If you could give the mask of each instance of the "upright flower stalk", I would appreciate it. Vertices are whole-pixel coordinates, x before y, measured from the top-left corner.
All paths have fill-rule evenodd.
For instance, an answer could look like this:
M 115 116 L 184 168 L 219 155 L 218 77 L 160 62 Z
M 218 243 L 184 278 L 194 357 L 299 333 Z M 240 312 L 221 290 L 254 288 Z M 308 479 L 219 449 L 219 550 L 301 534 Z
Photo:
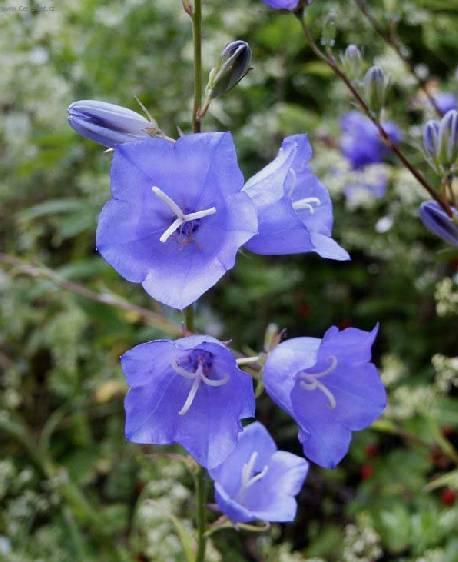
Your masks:
M 202 132 L 200 111 L 202 104 L 203 87 L 202 72 L 202 0 L 195 0 L 192 15 L 193 36 L 194 50 L 194 101 L 192 117 L 192 129 L 194 133 Z M 196 479 L 196 493 L 197 511 L 196 515 L 197 525 L 197 537 L 196 562 L 205 562 L 206 540 L 206 515 L 205 511 L 206 493 L 206 476 L 204 467 L 199 467 Z M 191 304 L 185 311 L 185 322 L 186 330 L 192 333 L 194 330 L 194 312 Z

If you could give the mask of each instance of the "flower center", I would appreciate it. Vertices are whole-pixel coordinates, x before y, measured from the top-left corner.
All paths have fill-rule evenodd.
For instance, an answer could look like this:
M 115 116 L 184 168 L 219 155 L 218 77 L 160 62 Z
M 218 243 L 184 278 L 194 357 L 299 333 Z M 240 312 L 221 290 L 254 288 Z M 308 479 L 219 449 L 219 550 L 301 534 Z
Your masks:
M 236 497 L 239 502 L 242 501 L 248 489 L 263 478 L 267 474 L 268 470 L 268 466 L 264 466 L 262 470 L 256 473 L 254 468 L 258 457 L 258 451 L 253 452 L 248 461 L 242 468 L 241 483 L 239 490 L 237 493 Z
M 175 218 L 171 224 L 162 234 L 160 238 L 161 243 L 165 243 L 178 229 L 184 237 L 190 237 L 198 227 L 198 221 L 203 218 L 212 215 L 216 213 L 216 207 L 190 213 L 185 213 L 175 201 L 157 186 L 152 186 L 152 193 L 165 203 L 174 214 Z
M 301 199 L 300 199 L 294 202 L 293 203 L 293 209 L 296 210 L 308 209 L 312 215 L 315 213 L 315 209 L 314 205 L 318 207 L 322 204 L 321 203 L 320 199 L 316 197 L 309 197 Z
M 203 383 L 211 387 L 219 387 L 225 385 L 229 380 L 229 375 L 225 374 L 222 379 L 211 379 L 210 377 L 213 364 L 213 356 L 210 352 L 202 351 L 195 351 L 190 353 L 186 359 L 180 363 L 176 360 L 172 361 L 172 368 L 178 375 L 193 381 L 186 399 L 182 407 L 179 412 L 179 415 L 184 415 L 188 412 L 192 405 L 199 389 L 201 384 Z
M 320 390 L 328 400 L 330 408 L 334 409 L 336 406 L 336 400 L 334 395 L 324 383 L 319 380 L 333 372 L 337 366 L 338 362 L 336 356 L 329 356 L 329 367 L 322 371 L 317 373 L 311 373 L 307 371 L 300 372 L 297 377 L 298 380 L 302 389 L 309 391 Z

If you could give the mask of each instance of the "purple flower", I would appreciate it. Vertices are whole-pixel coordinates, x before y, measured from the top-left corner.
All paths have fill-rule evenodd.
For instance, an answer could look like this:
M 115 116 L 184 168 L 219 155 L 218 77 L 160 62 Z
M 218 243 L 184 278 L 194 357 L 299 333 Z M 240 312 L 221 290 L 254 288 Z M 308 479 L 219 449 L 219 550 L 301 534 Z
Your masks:
M 138 139 L 149 137 L 148 130 L 153 130 L 157 128 L 157 123 L 149 121 L 139 114 L 127 108 L 109 103 L 93 100 L 81 100 L 71 104 L 68 109 L 68 122 L 73 129 L 83 136 L 107 147 L 111 147 Z
M 105 205 L 99 218 L 97 233 L 97 247 L 103 257 L 128 281 L 140 283 L 153 298 L 174 308 L 182 309 L 192 303 L 217 282 L 234 265 L 237 250 L 257 232 L 256 211 L 249 197 L 242 191 L 243 177 L 238 166 L 232 136 L 228 133 L 206 133 L 183 136 L 176 142 L 153 138 L 118 146 L 115 151 L 111 173 L 111 185 L 112 199 Z
M 452 209 L 455 219 L 450 218 L 435 200 L 431 200 L 422 203 L 419 211 L 421 220 L 426 228 L 431 232 L 452 246 L 458 247 L 458 210 L 454 208 Z
M 458 101 L 456 97 L 451 93 L 445 92 L 441 92 L 434 95 L 433 98 L 435 102 L 442 114 L 446 114 L 448 112 L 452 110 L 458 110 Z
M 244 428 L 236 447 L 223 464 L 210 471 L 210 475 L 215 482 L 216 500 L 219 507 L 233 522 L 244 523 L 255 520 L 275 522 L 285 522 L 294 520 L 297 507 L 295 497 L 299 492 L 307 475 L 308 464 L 305 460 L 290 453 L 278 450 L 272 438 L 262 424 L 256 422 Z
M 348 253 L 331 238 L 333 220 L 331 200 L 326 189 L 309 168 L 308 163 L 313 153 L 306 134 L 286 137 L 275 159 L 247 182 L 243 190 L 251 197 L 258 211 L 259 231 L 245 246 L 251 252 L 266 255 L 278 255 L 314 252 L 325 258 L 340 260 L 350 260 Z
M 125 400 L 126 418 L 126 438 L 134 443 L 147 444 L 181 444 L 203 467 L 212 468 L 222 463 L 235 447 L 238 435 L 242 428 L 240 419 L 254 417 L 255 405 L 251 376 L 238 369 L 234 356 L 221 342 L 209 336 L 196 335 L 175 340 L 158 340 L 138 345 L 121 356 L 121 365 L 130 389 Z
M 346 114 L 341 121 L 342 135 L 340 143 L 341 150 L 344 155 L 349 161 L 353 169 L 359 169 L 369 164 L 381 163 L 385 160 L 389 153 L 389 151 L 382 141 L 376 128 L 369 118 L 356 111 L 353 111 Z M 395 124 L 388 122 L 383 124 L 384 127 L 393 142 L 399 143 L 402 137 L 400 130 Z
M 360 170 L 353 170 L 351 180 L 345 187 L 345 196 L 349 202 L 356 202 L 362 198 L 363 200 L 369 196 L 372 199 L 379 199 L 383 197 L 386 191 L 386 187 L 388 182 L 387 174 L 377 165 L 369 165 Z
M 263 0 L 263 1 L 266 5 L 275 9 L 284 9 L 292 11 L 298 8 L 299 4 L 300 4 L 300 0 Z
M 314 338 L 297 338 L 288 340 L 277 346 L 269 356 L 264 369 L 264 381 L 266 389 L 273 400 L 293 417 L 299 426 L 299 438 L 306 457 L 323 467 L 334 468 L 348 451 L 351 439 L 351 432 L 364 429 L 380 416 L 386 404 L 386 393 L 376 368 L 371 361 L 371 348 L 378 331 L 378 326 L 371 332 L 350 328 L 340 331 L 335 327 L 331 327 L 321 340 Z

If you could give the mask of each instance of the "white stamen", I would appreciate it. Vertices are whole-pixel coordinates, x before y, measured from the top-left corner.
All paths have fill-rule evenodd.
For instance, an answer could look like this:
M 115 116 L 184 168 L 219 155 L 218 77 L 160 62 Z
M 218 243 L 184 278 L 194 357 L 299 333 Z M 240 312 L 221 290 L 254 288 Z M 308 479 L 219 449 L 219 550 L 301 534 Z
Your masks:
M 207 209 L 187 214 L 184 213 L 177 203 L 157 186 L 152 186 L 152 192 L 168 206 L 175 215 L 176 219 L 164 232 L 159 239 L 163 243 L 167 241 L 184 223 L 189 222 L 210 216 L 216 213 L 216 208 L 212 207 Z
M 338 364 L 336 356 L 329 356 L 330 366 L 326 369 L 317 373 L 299 373 L 299 380 L 302 389 L 309 391 L 320 390 L 326 397 L 328 399 L 330 408 L 335 410 L 336 406 L 336 399 L 332 392 L 321 382 L 318 379 L 326 376 L 333 372 Z
M 298 210 L 307 209 L 312 213 L 310 214 L 314 214 L 315 210 L 314 206 L 312 205 L 320 206 L 321 202 L 319 198 L 315 197 L 307 197 L 293 202 L 293 209 Z
M 187 413 L 189 410 L 196 396 L 196 395 L 201 383 L 201 381 L 200 377 L 195 377 L 188 395 L 185 402 L 179 412 L 179 415 L 183 415 Z
M 201 383 L 203 383 L 211 387 L 220 387 L 227 383 L 230 378 L 226 373 L 222 379 L 211 379 L 204 375 L 202 364 L 200 361 L 195 372 L 189 371 L 180 366 L 176 360 L 174 360 L 171 365 L 174 371 L 179 375 L 187 379 L 193 380 L 191 388 L 183 406 L 179 412 L 179 415 L 183 415 L 187 413 L 191 407 Z
M 245 494 L 247 490 L 266 475 L 268 471 L 268 466 L 265 466 L 262 471 L 257 474 L 253 475 L 254 468 L 258 457 L 258 451 L 253 452 L 248 461 L 242 468 L 241 485 L 239 490 L 237 496 L 238 501 L 242 501 Z
M 175 203 L 176 202 L 157 186 L 152 186 L 152 192 L 167 205 L 178 218 L 184 218 L 184 214 L 179 206 Z

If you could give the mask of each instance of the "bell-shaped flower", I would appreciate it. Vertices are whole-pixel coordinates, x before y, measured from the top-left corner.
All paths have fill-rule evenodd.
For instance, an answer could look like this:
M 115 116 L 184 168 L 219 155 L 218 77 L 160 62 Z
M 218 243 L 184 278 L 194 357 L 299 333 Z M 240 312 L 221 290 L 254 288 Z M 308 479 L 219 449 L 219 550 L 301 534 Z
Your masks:
M 254 417 L 255 405 L 253 386 L 251 377 L 237 367 L 236 359 L 226 346 L 210 336 L 195 335 L 175 340 L 158 340 L 138 345 L 121 356 L 122 368 L 130 388 L 125 400 L 126 418 L 126 438 L 134 443 L 163 445 L 177 443 L 184 447 L 198 463 L 207 468 L 212 468 L 222 463 L 235 447 L 238 435 L 242 428 L 240 419 Z
M 332 204 L 327 190 L 309 168 L 308 163 L 313 153 L 306 134 L 286 137 L 275 159 L 246 183 L 244 190 L 250 197 L 257 208 L 259 224 L 259 232 L 245 246 L 250 252 L 266 255 L 279 255 L 315 252 L 325 258 L 340 260 L 350 260 L 348 253 L 331 238 L 333 221 Z
M 360 169 L 370 164 L 374 164 L 383 162 L 389 154 L 389 150 L 380 137 L 378 130 L 368 117 L 356 111 L 353 111 L 346 114 L 341 121 L 342 134 L 340 142 L 340 147 L 343 154 L 349 161 L 353 169 Z M 382 124 L 393 142 L 397 144 L 401 141 L 402 135 L 400 129 L 393 123 L 387 122 Z
M 97 231 L 97 248 L 106 261 L 128 281 L 140 283 L 152 297 L 169 306 L 182 309 L 196 300 L 234 266 L 237 250 L 257 232 L 257 220 L 255 207 L 248 196 L 242 192 L 243 177 L 238 165 L 232 137 L 229 133 L 205 133 L 183 136 L 176 142 L 155 138 L 124 144 L 116 148 L 111 169 L 111 186 L 112 198 L 104 207 L 100 216 Z
M 256 520 L 272 522 L 286 522 L 294 520 L 297 508 L 295 497 L 302 487 L 308 471 L 308 463 L 302 458 L 290 453 L 278 450 L 271 436 L 262 424 L 255 422 L 244 428 L 236 447 L 223 464 L 209 471 L 215 483 L 216 502 L 223 513 L 233 522 L 244 523 Z
M 127 108 L 109 103 L 95 100 L 80 100 L 72 103 L 68 109 L 68 123 L 79 134 L 104 146 L 112 148 L 117 145 L 148 137 L 150 132 L 157 130 L 157 122 L 149 121 L 141 115 Z
M 299 438 L 306 457 L 323 467 L 334 468 L 348 451 L 351 439 L 351 432 L 364 429 L 380 416 L 386 405 L 386 393 L 375 365 L 371 361 L 371 348 L 378 331 L 377 327 L 370 332 L 350 328 L 340 331 L 335 327 L 331 327 L 321 340 L 316 338 L 294 338 L 279 344 L 268 357 L 264 371 L 264 382 L 266 390 L 273 400 L 293 417 L 299 426 Z
M 458 247 L 458 210 L 452 207 L 453 218 L 448 215 L 436 201 L 430 200 L 422 203 L 419 213 L 421 220 L 426 228 L 431 232 L 452 246 Z
M 293 11 L 297 9 L 301 3 L 301 0 L 262 0 L 268 6 L 275 9 L 283 9 Z
M 452 110 L 458 110 L 458 101 L 457 97 L 453 94 L 449 92 L 440 92 L 433 95 L 433 98 L 435 103 L 443 115 L 447 113 Z

